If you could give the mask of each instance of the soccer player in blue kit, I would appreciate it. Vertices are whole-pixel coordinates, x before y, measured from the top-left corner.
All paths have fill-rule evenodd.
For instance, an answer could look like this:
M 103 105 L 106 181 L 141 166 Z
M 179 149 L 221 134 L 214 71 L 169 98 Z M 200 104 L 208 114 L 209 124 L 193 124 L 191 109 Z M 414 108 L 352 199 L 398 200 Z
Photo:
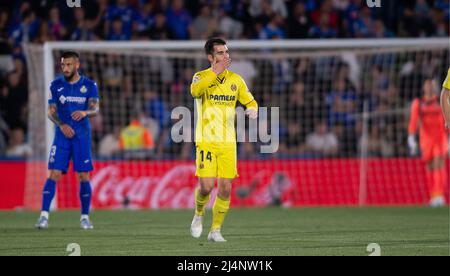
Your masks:
M 73 160 L 74 170 L 77 173 L 80 183 L 81 219 L 81 228 L 86 230 L 93 229 L 89 216 L 92 193 L 89 177 L 89 173 L 93 170 L 91 147 L 91 130 L 89 118 L 96 116 L 99 111 L 99 98 L 97 84 L 86 77 L 79 74 L 80 62 L 79 54 L 75 52 L 64 52 L 61 58 L 61 68 L 64 75 L 52 82 L 50 88 L 50 93 L 48 112 L 48 117 L 55 125 L 55 137 L 51 148 L 48 166 L 49 172 L 49 177 L 46 182 L 43 190 L 42 209 L 40 217 L 36 225 L 38 229 L 48 229 L 49 214 L 51 203 L 55 195 L 56 187 L 56 183 L 61 179 L 62 175 L 67 173 L 69 166 L 70 160 Z

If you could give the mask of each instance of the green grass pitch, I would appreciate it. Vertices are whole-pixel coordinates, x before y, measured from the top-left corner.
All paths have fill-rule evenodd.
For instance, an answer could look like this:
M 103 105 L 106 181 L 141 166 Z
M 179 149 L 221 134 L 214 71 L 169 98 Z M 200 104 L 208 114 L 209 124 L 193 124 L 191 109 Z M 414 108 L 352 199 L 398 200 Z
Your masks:
M 70 255 L 66 250 L 68 244 L 77 243 L 81 248 L 81 255 L 138 255 L 189 256 L 193 255 L 208 256 L 265 256 L 276 255 L 280 256 L 293 255 L 345 255 L 368 256 L 367 246 L 372 243 L 379 243 L 382 255 L 449 255 L 449 208 L 436 209 L 410 207 L 406 208 L 344 208 L 252 209 L 232 209 L 225 222 L 222 232 L 228 242 L 224 244 L 207 243 L 206 238 L 211 221 L 211 210 L 207 212 L 203 236 L 199 239 L 190 238 L 189 228 L 193 212 L 188 210 L 174 211 L 95 211 L 91 217 L 95 226 L 95 230 L 86 232 L 79 229 L 79 212 L 58 212 L 51 214 L 50 229 L 43 231 L 34 230 L 33 226 L 37 219 L 38 213 L 16 212 L 0 212 L 0 255 Z

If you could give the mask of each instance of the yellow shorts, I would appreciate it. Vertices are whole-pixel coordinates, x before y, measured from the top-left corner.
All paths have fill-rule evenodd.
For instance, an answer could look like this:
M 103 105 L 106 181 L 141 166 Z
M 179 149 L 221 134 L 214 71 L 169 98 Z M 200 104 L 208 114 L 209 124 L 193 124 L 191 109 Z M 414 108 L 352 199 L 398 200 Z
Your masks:
M 196 176 L 203 178 L 216 178 L 233 179 L 238 177 L 237 164 L 237 149 L 236 145 L 230 146 L 226 146 L 200 145 L 196 145 Z

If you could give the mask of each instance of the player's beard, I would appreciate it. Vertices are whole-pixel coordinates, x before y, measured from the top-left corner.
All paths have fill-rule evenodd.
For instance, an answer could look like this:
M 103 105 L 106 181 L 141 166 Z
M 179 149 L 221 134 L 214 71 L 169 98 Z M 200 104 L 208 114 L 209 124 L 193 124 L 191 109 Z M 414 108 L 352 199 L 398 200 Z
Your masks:
M 68 75 L 64 75 L 65 80 L 68 82 L 72 82 L 74 80 L 76 73 L 76 71 L 74 71 L 69 74 L 71 75 L 66 76 Z

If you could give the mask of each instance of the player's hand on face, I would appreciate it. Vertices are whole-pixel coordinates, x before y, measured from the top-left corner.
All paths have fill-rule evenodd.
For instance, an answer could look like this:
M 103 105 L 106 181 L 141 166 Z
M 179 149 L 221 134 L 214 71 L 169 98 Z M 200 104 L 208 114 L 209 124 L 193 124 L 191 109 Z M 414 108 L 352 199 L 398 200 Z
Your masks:
M 81 111 L 76 111 L 71 114 L 73 115 L 71 115 L 73 120 L 78 121 L 79 121 L 85 118 L 87 114 L 85 113 L 87 112 Z
M 60 126 L 60 128 L 63 133 L 65 137 L 70 139 L 74 137 L 75 136 L 75 132 L 74 131 L 69 125 L 64 124 Z
M 219 75 L 222 73 L 231 66 L 231 58 L 226 58 L 219 62 L 215 56 L 214 59 L 212 68 L 213 72 L 217 75 Z

